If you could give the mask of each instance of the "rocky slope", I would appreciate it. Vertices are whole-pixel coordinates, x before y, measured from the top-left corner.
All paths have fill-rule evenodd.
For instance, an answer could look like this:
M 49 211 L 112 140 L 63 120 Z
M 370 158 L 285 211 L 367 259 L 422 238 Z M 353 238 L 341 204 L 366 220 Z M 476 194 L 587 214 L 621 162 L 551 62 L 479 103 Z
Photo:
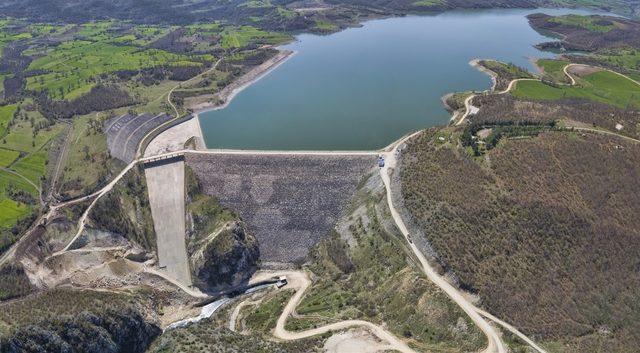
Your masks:
M 148 293 L 143 291 L 124 294 L 104 292 L 69 290 L 55 290 L 28 297 L 20 301 L 5 303 L 0 306 L 0 353 L 58 352 L 71 353 L 143 353 L 151 343 L 161 332 L 152 316 L 147 315 L 156 298 Z
M 194 275 L 194 282 L 198 287 L 209 290 L 238 285 L 249 279 L 256 270 L 258 266 L 260 255 L 257 239 L 251 234 L 247 232 L 245 225 L 236 214 L 220 205 L 215 198 L 202 194 L 200 184 L 195 174 L 187 167 L 186 177 L 187 193 L 188 250 L 190 258 L 192 271 Z

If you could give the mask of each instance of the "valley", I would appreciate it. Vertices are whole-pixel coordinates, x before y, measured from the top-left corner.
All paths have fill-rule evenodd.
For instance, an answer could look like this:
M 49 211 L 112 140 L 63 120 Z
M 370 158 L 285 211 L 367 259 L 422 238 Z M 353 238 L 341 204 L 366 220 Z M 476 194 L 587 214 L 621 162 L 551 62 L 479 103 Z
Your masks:
M 7 0 L 0 7 L 15 16 L 2 21 L 0 136 L 0 352 L 381 352 L 633 352 L 638 330 L 638 228 L 636 220 L 640 121 L 637 113 L 640 73 L 636 64 L 638 24 L 626 1 L 607 1 L 588 9 L 521 9 L 551 3 L 399 2 L 304 1 L 295 3 L 258 1 L 244 3 L 163 5 L 143 13 L 131 4 L 127 13 L 90 6 L 91 22 L 79 11 L 38 13 Z M 170 10 L 185 17 L 179 20 L 167 16 Z M 603 10 L 613 10 L 629 17 L 612 16 Z

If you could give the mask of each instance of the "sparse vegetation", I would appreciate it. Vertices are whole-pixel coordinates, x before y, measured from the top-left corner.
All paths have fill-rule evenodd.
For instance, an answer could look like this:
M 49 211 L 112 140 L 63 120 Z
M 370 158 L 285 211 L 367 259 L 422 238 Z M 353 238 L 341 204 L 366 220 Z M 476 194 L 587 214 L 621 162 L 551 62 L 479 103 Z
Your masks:
M 443 266 L 457 275 L 461 286 L 479 295 L 488 310 L 512 323 L 539 341 L 562 342 L 562 352 L 594 352 L 603 345 L 616 352 L 632 352 L 637 336 L 639 286 L 640 278 L 636 269 L 640 225 L 636 224 L 638 182 L 640 146 L 615 137 L 565 132 L 548 132 L 533 138 L 504 140 L 480 159 L 473 159 L 463 148 L 434 142 L 434 131 L 429 131 L 410 143 L 403 159 L 402 184 L 405 202 L 439 256 Z
M 156 242 L 145 179 L 142 165 L 130 170 L 124 178 L 115 186 L 113 190 L 102 197 L 95 205 L 91 212 L 90 216 L 94 227 L 120 235 L 139 245 L 150 252 L 156 252 Z
M 479 113 L 473 117 L 472 122 L 481 125 L 491 125 L 509 122 L 518 124 L 550 124 L 555 121 L 561 125 L 563 121 L 580 124 L 584 126 L 603 128 L 624 135 L 637 138 L 640 131 L 637 127 L 640 122 L 635 110 L 624 109 L 598 102 L 574 98 L 549 101 L 539 100 L 527 100 L 517 99 L 509 95 L 490 95 L 476 97 L 473 103 L 481 107 Z M 615 127 L 622 127 L 620 130 Z
M 23 296 L 31 292 L 33 288 L 21 265 L 8 264 L 0 268 L 0 301 Z M 0 334 L 2 331 L 0 328 Z
M 148 291 L 139 291 L 132 294 L 119 294 L 102 292 L 67 290 L 48 291 L 19 301 L 2 304 L 0 312 L 0 352 L 48 351 L 88 352 L 125 351 L 135 353 L 142 353 L 156 336 L 160 334 L 160 329 L 145 318 L 143 313 L 145 308 L 154 305 L 152 293 Z
M 260 334 L 251 334 L 247 335 L 233 332 L 229 330 L 226 320 L 229 316 L 229 311 L 223 310 L 210 318 L 188 326 L 184 328 L 167 331 L 155 341 L 148 351 L 150 353 L 189 352 L 234 353 L 248 352 L 257 353 L 316 353 L 322 351 L 322 343 L 327 336 L 322 336 L 306 339 L 287 342 L 275 342 L 264 337 Z
M 294 293 L 294 291 L 290 289 L 285 289 L 277 291 L 274 295 L 265 298 L 256 308 L 250 308 L 249 313 L 243 319 L 246 324 L 248 329 L 256 333 L 261 333 L 266 335 L 270 335 L 272 330 L 276 327 L 276 323 L 286 304 Z
M 244 223 L 233 211 L 221 206 L 216 199 L 203 193 L 200 181 L 191 168 L 187 166 L 185 174 L 187 193 L 187 207 L 188 221 L 187 248 L 196 284 L 201 288 L 211 289 L 238 285 L 248 280 L 257 269 L 260 255 L 256 238 L 248 232 Z
M 343 226 L 337 226 L 344 230 L 322 241 L 314 248 L 309 268 L 317 278 L 297 309 L 300 318 L 291 318 L 287 321 L 288 329 L 297 330 L 318 326 L 335 320 L 362 319 L 377 323 L 385 323 L 389 330 L 399 337 L 404 337 L 414 346 L 425 351 L 457 352 L 478 350 L 484 345 L 484 337 L 460 310 L 408 260 L 409 254 L 405 247 L 404 241 L 387 221 L 382 195 L 365 188 L 360 193 L 350 217 Z
M 599 15 L 583 16 L 576 15 L 554 16 L 539 13 L 527 16 L 534 29 L 547 33 L 551 32 L 562 37 L 562 41 L 543 43 L 538 46 L 543 49 L 557 49 L 569 51 L 579 51 L 596 52 L 603 49 L 640 48 L 640 24 L 635 21 L 621 17 L 603 16 Z
M 506 89 L 511 81 L 515 79 L 526 78 L 531 78 L 533 77 L 528 71 L 513 64 L 509 63 L 505 63 L 493 60 L 481 60 L 478 64 L 488 70 L 494 73 L 496 77 L 495 79 L 496 81 L 495 90 L 500 91 Z

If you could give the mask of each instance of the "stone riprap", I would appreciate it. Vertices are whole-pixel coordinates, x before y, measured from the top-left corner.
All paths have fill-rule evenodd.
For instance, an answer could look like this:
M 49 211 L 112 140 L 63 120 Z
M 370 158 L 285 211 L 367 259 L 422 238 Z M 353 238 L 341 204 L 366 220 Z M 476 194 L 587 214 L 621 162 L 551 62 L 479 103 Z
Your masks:
M 270 267 L 304 261 L 311 247 L 328 235 L 356 190 L 359 182 L 375 167 L 377 159 L 375 155 L 333 155 L 259 154 L 253 155 L 223 154 L 199 155 L 187 154 L 186 162 L 196 173 L 206 194 L 216 197 L 223 205 L 236 211 L 247 224 L 249 232 L 253 233 L 259 241 L 260 257 L 263 267 Z

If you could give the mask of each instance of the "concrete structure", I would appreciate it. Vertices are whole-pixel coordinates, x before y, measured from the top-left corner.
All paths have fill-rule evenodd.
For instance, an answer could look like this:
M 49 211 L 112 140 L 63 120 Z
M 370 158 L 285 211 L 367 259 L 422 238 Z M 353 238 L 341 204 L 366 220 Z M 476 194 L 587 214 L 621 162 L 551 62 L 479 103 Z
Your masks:
M 127 114 L 108 120 L 105 124 L 104 129 L 106 133 L 109 150 L 112 156 L 126 163 L 130 163 L 134 160 L 139 144 L 147 134 L 162 124 L 173 118 L 165 113 L 156 115 L 147 114 L 135 115 Z
M 185 173 L 184 158 L 180 157 L 159 160 L 145 164 L 145 172 L 149 195 L 149 199 L 157 240 L 158 263 L 160 270 L 186 286 L 192 286 L 191 275 L 186 247 L 185 204 Z

